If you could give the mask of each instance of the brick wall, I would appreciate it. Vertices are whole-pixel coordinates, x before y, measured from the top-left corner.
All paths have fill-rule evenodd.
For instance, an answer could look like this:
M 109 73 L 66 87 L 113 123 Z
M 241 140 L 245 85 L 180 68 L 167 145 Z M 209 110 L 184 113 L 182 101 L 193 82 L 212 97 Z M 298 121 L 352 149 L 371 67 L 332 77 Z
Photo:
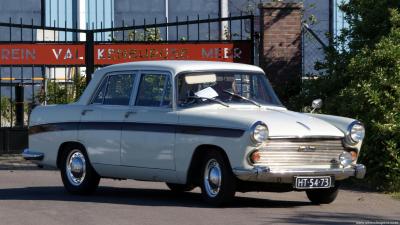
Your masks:
M 260 65 L 265 71 L 267 75 L 281 99 L 285 102 L 289 97 L 294 95 L 299 92 L 301 81 L 301 62 L 302 58 L 301 53 L 301 27 L 302 11 L 303 5 L 300 3 L 284 3 L 277 2 L 273 3 L 260 4 L 261 29 L 260 60 Z

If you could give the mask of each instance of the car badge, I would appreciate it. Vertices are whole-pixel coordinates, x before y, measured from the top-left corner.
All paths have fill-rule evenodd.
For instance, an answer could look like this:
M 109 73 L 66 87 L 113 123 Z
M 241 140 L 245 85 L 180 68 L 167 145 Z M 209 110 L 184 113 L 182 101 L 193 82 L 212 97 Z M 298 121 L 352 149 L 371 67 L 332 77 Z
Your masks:
M 316 147 L 314 146 L 299 146 L 298 151 L 301 152 L 314 152 L 316 151 Z

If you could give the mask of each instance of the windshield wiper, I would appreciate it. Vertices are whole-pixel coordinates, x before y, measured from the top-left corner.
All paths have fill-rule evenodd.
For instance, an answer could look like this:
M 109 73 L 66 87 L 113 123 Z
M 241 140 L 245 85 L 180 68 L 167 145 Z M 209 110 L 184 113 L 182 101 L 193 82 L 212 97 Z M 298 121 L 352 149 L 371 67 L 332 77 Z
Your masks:
M 188 98 L 197 99 L 203 99 L 213 101 L 218 103 L 226 107 L 229 107 L 229 105 L 220 100 L 213 98 L 204 97 L 196 96 L 188 96 Z
M 233 96 L 249 102 L 259 107 L 261 107 L 261 105 L 257 102 L 253 100 L 247 98 L 238 94 L 231 92 L 227 90 L 223 90 L 223 92 L 227 93 Z

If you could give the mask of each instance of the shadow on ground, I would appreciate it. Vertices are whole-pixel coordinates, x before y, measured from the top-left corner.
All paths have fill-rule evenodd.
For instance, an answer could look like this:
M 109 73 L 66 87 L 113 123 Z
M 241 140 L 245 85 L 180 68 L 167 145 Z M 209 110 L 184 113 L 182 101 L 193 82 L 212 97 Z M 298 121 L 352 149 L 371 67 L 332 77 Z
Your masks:
M 87 196 L 79 196 L 68 194 L 63 187 L 27 187 L 23 188 L 16 188 L 0 189 L 0 200 L 22 200 L 65 201 L 114 204 L 140 205 L 143 206 L 174 206 L 191 207 L 206 208 L 210 207 L 203 202 L 199 193 L 190 192 L 186 193 L 176 194 L 168 190 L 156 189 L 121 188 L 115 187 L 99 187 L 97 191 L 93 195 Z M 234 201 L 227 207 L 232 208 L 243 208 L 247 207 L 258 208 L 290 208 L 309 205 L 312 203 L 297 201 L 285 201 L 262 199 L 247 197 L 236 197 Z
M 126 188 L 114 187 L 99 187 L 96 193 L 90 196 L 78 196 L 68 194 L 63 187 L 59 186 L 53 187 L 35 187 L 13 188 L 0 189 L 0 201 L 19 200 L 77 202 L 123 205 L 150 206 L 165 206 L 195 208 L 211 208 L 207 204 L 203 203 L 200 194 L 192 192 L 180 194 L 175 194 L 169 190 L 159 189 Z M 304 210 L 293 210 L 304 206 L 311 206 L 310 202 L 273 200 L 239 196 L 235 198 L 234 202 L 227 207 L 230 208 L 259 208 L 267 210 L 259 216 L 255 217 L 262 224 L 278 224 L 282 223 L 289 224 L 355 224 L 365 222 L 371 222 L 394 221 L 388 218 L 369 215 L 373 212 L 359 213 L 331 212 L 328 207 L 308 207 Z M 274 210 L 272 214 L 268 209 L 280 209 Z
M 279 214 L 279 218 L 270 219 L 272 218 L 270 216 L 266 216 L 264 219 L 269 221 L 270 224 L 306 224 L 310 225 L 319 224 L 317 225 L 324 224 L 328 225 L 339 224 L 399 224 L 398 221 L 393 220 L 393 219 L 376 216 L 368 215 L 369 213 L 364 214 L 354 213 L 335 213 L 327 211 L 325 212 L 305 212 L 297 214 L 291 214 L 285 215 Z M 393 223 L 387 223 L 389 222 L 395 222 Z

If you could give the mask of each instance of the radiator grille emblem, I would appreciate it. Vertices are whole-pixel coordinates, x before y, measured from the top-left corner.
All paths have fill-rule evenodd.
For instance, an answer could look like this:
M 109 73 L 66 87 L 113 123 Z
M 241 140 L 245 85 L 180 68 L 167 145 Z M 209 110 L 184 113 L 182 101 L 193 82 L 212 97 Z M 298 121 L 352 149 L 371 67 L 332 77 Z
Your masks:
M 314 146 L 299 146 L 298 151 L 301 152 L 314 152 L 316 151 L 316 147 Z

